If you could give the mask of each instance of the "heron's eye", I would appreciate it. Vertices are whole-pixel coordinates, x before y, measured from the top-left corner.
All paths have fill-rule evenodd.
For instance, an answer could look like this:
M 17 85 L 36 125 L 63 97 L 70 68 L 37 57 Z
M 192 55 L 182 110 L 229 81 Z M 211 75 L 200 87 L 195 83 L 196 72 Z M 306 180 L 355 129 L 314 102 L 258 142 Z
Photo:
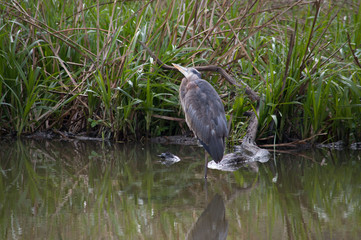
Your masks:
M 200 77 L 201 76 L 200 72 L 199 72 L 195 69 L 191 69 L 191 72 L 196 75 Z

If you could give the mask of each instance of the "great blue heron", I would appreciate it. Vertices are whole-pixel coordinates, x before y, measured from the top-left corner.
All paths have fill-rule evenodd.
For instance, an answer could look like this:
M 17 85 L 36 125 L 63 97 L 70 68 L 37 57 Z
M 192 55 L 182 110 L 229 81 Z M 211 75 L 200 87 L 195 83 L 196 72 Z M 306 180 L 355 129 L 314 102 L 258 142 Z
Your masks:
M 185 114 L 185 118 L 188 125 L 205 149 L 217 163 L 221 161 L 223 157 L 225 146 L 225 139 L 228 135 L 227 123 L 223 104 L 219 96 L 211 84 L 201 78 L 201 74 L 194 68 L 188 68 L 175 64 L 172 65 L 181 72 L 185 77 L 182 80 L 179 91 L 179 95 L 182 107 Z M 207 178 L 207 169 L 208 161 L 205 157 L 205 178 Z

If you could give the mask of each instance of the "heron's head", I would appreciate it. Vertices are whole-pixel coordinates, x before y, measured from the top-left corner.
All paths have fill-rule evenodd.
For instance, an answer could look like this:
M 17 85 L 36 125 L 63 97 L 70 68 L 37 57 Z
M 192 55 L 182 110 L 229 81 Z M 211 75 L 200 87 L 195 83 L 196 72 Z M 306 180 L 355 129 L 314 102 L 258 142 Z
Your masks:
M 182 73 L 186 78 L 190 80 L 190 79 L 195 78 L 201 78 L 201 75 L 199 71 L 198 71 L 194 68 L 188 68 L 181 66 L 177 64 L 172 63 L 174 67 Z

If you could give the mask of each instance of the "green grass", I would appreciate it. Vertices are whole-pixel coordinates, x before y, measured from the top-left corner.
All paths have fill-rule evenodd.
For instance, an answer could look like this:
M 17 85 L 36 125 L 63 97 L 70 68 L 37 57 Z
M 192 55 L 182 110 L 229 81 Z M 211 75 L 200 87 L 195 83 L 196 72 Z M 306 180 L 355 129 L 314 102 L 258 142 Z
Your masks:
M 129 140 L 152 136 L 180 134 L 185 126 L 161 117 L 182 118 L 178 97 L 178 88 L 181 77 L 178 72 L 161 70 L 137 41 L 144 41 L 165 64 L 174 62 L 186 65 L 202 65 L 213 64 L 221 66 L 231 73 L 234 78 L 244 81 L 261 94 L 259 139 L 270 139 L 276 136 L 279 143 L 312 137 L 313 141 L 361 141 L 361 67 L 358 60 L 361 55 L 361 8 L 358 0 L 345 3 L 262 2 L 236 1 L 186 1 L 184 6 L 173 0 L 101 2 L 84 0 L 82 5 L 72 2 L 26 1 L 0 1 L 0 120 L 1 134 L 13 133 L 18 135 L 51 129 L 80 133 L 117 140 Z M 210 81 L 222 96 L 228 117 L 232 116 L 230 141 L 238 142 L 245 133 L 248 119 L 241 114 L 245 111 L 254 110 L 256 103 L 249 100 L 242 90 L 228 84 L 215 73 L 203 73 L 204 78 Z

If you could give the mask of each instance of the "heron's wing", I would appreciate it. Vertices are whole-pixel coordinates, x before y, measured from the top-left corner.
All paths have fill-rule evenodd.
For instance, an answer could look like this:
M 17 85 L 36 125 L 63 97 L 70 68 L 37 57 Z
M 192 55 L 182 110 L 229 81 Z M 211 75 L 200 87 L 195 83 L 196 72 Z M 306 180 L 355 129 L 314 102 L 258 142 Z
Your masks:
M 199 79 L 199 80 L 188 82 L 185 93 L 181 99 L 183 108 L 186 116 L 186 120 L 188 125 L 199 139 L 200 139 L 203 145 L 213 158 L 222 158 L 224 149 L 224 138 L 228 136 L 227 124 L 223 105 L 218 94 L 214 89 L 207 81 Z

